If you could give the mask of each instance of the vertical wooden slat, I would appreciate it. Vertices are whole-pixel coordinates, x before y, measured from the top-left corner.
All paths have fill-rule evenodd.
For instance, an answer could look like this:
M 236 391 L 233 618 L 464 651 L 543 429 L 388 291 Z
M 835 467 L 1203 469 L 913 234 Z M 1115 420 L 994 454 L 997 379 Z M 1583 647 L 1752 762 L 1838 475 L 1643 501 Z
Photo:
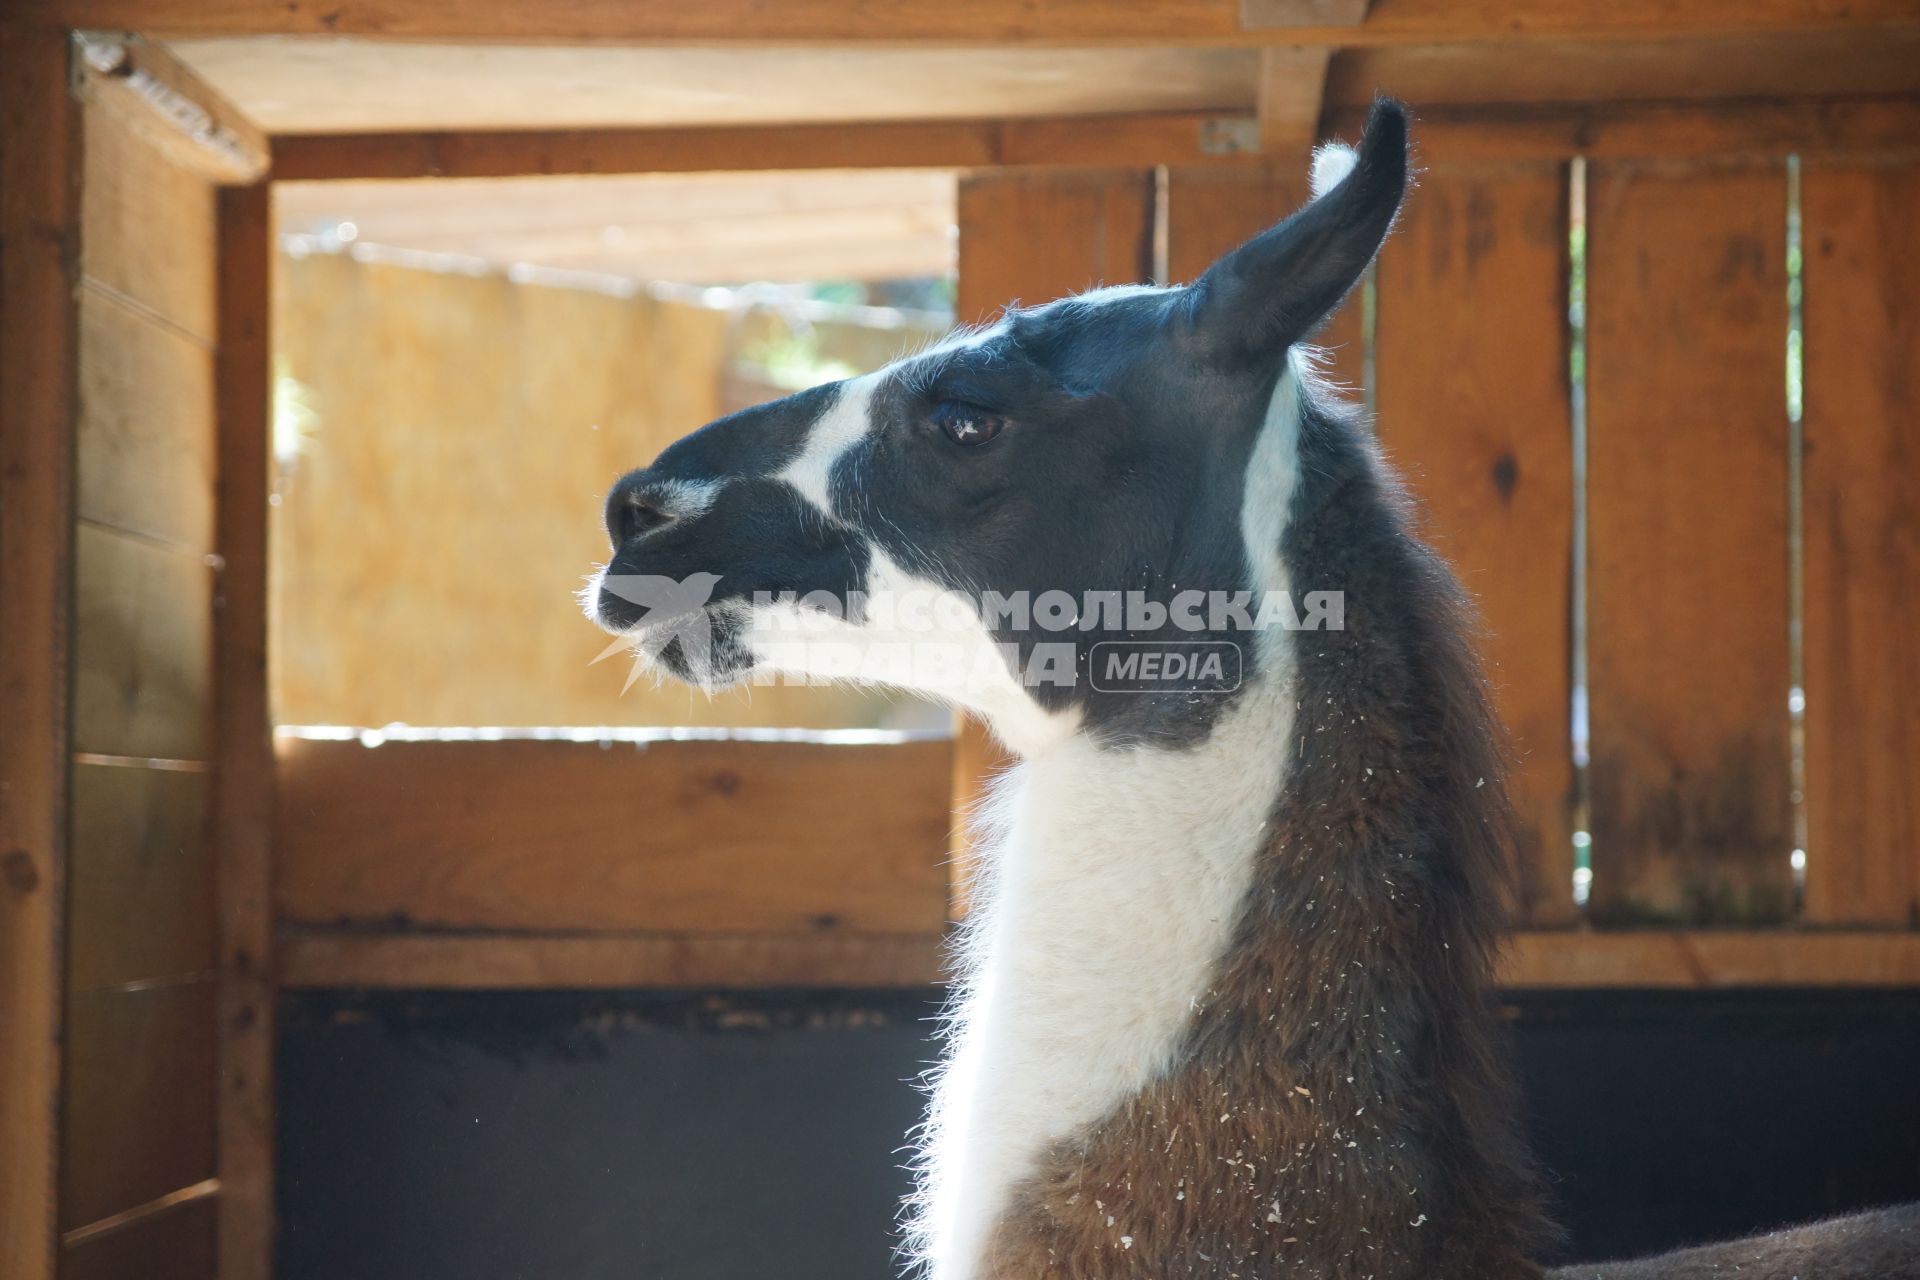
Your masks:
M 68 793 L 67 737 L 77 332 L 75 286 L 82 138 L 68 80 L 69 45 L 58 28 L 10 29 L 0 52 L 0 716 L 0 1163 L 0 1274 L 11 1280 L 48 1280 L 55 1266 L 55 1205 L 64 878 Z
M 1155 203 L 1152 174 L 1147 171 L 1034 171 L 972 174 L 961 181 L 958 193 L 958 316 L 963 323 L 987 323 L 1009 303 L 1039 304 L 1096 285 L 1137 283 L 1150 278 Z M 984 783 L 1008 758 L 980 723 L 964 718 L 955 729 L 954 913 L 963 915 L 968 839 L 962 813 L 978 799 Z
M 1424 535 L 1448 558 L 1479 605 L 1487 632 L 1484 647 L 1502 720 L 1511 733 L 1519 762 L 1513 782 L 1521 899 L 1517 915 L 1539 925 L 1572 920 L 1570 680 L 1571 456 L 1566 327 L 1567 199 L 1564 165 L 1537 164 L 1478 169 L 1457 167 L 1425 174 L 1379 271 L 1377 345 L 1379 436 L 1422 502 Z
M 1808 842 L 1805 914 L 1815 922 L 1920 926 L 1920 604 L 1920 356 L 1920 163 L 1823 163 L 1816 158 L 1805 166 L 1802 187 L 1806 416 L 1804 481 L 1806 732 Z
M 1204 169 L 1172 169 L 1168 175 L 1167 211 L 1168 271 L 1170 283 L 1187 283 L 1201 275 L 1218 257 L 1290 215 L 1308 200 L 1310 156 L 1303 150 L 1296 156 L 1262 166 Z M 1313 339 L 1326 354 L 1325 374 L 1335 383 L 1347 388 L 1356 401 L 1364 394 L 1365 360 L 1361 290 L 1357 290 Z
M 214 822 L 218 874 L 221 975 L 218 1114 L 218 1149 L 221 1186 L 218 1258 L 221 1280 L 266 1280 L 273 1267 L 273 1100 L 272 1059 L 274 990 L 270 845 L 274 777 L 267 675 L 267 557 L 270 472 L 271 354 L 269 327 L 273 238 L 270 187 L 262 185 L 222 190 L 219 197 L 218 354 L 216 385 L 218 476 L 216 522 L 222 564 L 215 629 L 217 661 L 215 716 L 217 775 Z
M 1594 162 L 1589 184 L 1590 660 L 1594 917 L 1609 921 L 1757 922 L 1784 919 L 1791 902 L 1788 697 L 1787 490 L 1784 354 L 1786 327 L 1784 163 L 1731 166 Z

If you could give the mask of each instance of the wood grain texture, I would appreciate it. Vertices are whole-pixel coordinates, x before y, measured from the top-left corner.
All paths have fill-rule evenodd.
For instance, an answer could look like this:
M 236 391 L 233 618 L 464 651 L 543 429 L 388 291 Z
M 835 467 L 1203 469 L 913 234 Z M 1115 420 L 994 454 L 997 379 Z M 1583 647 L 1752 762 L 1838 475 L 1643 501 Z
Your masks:
M 205 178 L 176 164 L 161 152 L 119 105 L 94 103 L 85 110 L 86 158 L 82 269 L 85 278 L 210 346 L 215 336 L 213 287 L 215 250 L 212 188 Z
M 1158 163 L 1233 165 L 1258 151 L 1250 112 L 1153 112 L 1126 116 L 1020 120 L 892 122 L 606 129 L 289 135 L 275 141 L 273 177 L 296 180 L 710 172 L 777 169 L 806 169 L 1149 166 Z
M 1482 644 L 1501 719 L 1511 735 L 1518 766 L 1511 782 L 1517 821 L 1519 917 L 1543 924 L 1572 920 L 1571 583 L 1573 477 L 1566 339 L 1567 189 L 1563 165 L 1435 169 L 1424 174 L 1379 269 L 1377 343 L 1379 433 L 1383 446 L 1421 502 L 1423 536 L 1450 561 L 1479 606 L 1486 632 Z
M 1465 105 L 1423 108 L 1415 125 L 1416 160 L 1432 165 L 1499 160 L 1559 161 L 1578 153 L 1597 159 L 1699 159 L 1720 162 L 1735 158 L 1776 159 L 1788 152 L 1913 155 L 1920 151 L 1920 99 L 1901 97 L 1884 99 L 1817 99 L 1723 103 L 1641 103 Z M 1364 120 L 1364 107 L 1329 109 L 1325 119 L 1331 131 L 1352 137 Z
M 60 1280 L 205 1280 L 215 1274 L 214 1243 L 219 1204 L 215 1197 L 201 1197 L 139 1218 L 120 1227 L 87 1236 L 63 1247 L 60 1259 Z
M 629 935 L 367 934 L 294 930 L 282 942 L 282 973 L 287 986 L 468 989 L 635 988 L 641 987 L 758 989 L 791 986 L 917 986 L 943 978 L 941 946 L 932 938 L 816 935 L 688 936 Z M 1920 985 L 1920 936 L 1910 932 L 1660 931 L 1531 930 L 1515 934 L 1501 957 L 1498 982 L 1507 989 L 1815 987 L 1899 987 Z
M 1920 24 L 1871 32 L 1769 33 L 1608 41 L 1545 38 L 1520 42 L 1475 42 L 1348 48 L 1334 53 L 1325 94 L 1329 104 L 1365 110 L 1377 93 L 1388 93 L 1416 106 L 1423 113 L 1442 106 L 1508 104 L 1661 102 L 1738 100 L 1743 109 L 1754 100 L 1904 94 L 1920 91 Z
M 602 934 L 596 935 L 379 933 L 293 930 L 281 940 L 280 973 L 287 987 L 445 989 L 772 989 L 802 987 L 908 987 L 934 984 L 943 977 L 944 942 L 938 934 Z
M 1107 0 L 1060 0 L 1040 6 L 1025 0 L 985 0 L 962 7 L 933 0 L 904 0 L 868 14 L 869 22 L 849 22 L 844 0 L 793 0 L 773 7 L 751 0 L 723 0 L 697 7 L 626 0 L 574 0 L 532 7 L 503 0 L 356 0 L 323 6 L 242 0 L 48 0 L 26 15 L 42 25 L 150 31 L 161 35 L 290 33 L 548 41 L 615 39 L 649 42 L 740 44 L 793 43 L 1118 44 L 1399 43 L 1478 38 L 1519 40 L 1548 35 L 1608 37 L 1772 30 L 1858 29 L 1911 20 L 1911 6 L 1899 0 L 1698 0 L 1686 6 L 1648 0 L 1375 0 L 1361 27 L 1319 21 L 1326 0 L 1261 0 L 1269 21 L 1292 8 L 1303 24 L 1249 31 L 1242 23 L 1242 0 L 1159 0 L 1115 6 Z
M 217 535 L 220 554 L 220 603 L 214 635 L 218 672 L 211 691 L 217 771 L 213 818 L 219 887 L 217 945 L 219 967 L 218 1156 L 222 1188 L 218 1251 L 220 1280 L 269 1280 L 273 1270 L 274 1086 L 273 846 L 274 777 L 269 688 L 269 547 L 273 403 L 272 284 L 276 249 L 269 187 L 224 188 L 219 197 L 217 424 Z
M 203 558 L 87 523 L 77 533 L 74 669 L 74 750 L 101 754 L 205 761 L 210 755 L 210 686 L 212 662 L 213 571 Z
M 54 1270 L 58 1095 L 60 1070 L 62 943 L 66 865 L 69 653 L 72 593 L 73 423 L 77 354 L 74 296 L 83 133 L 67 89 L 68 43 L 62 31 L 8 32 L 0 47 L 0 321 L 0 1008 L 0 1150 L 6 1166 L 0 1187 L 0 1274 L 11 1280 L 49 1280 Z
M 206 553 L 213 550 L 213 353 L 177 329 L 157 322 L 104 293 L 84 288 L 80 300 L 80 374 L 78 444 L 78 516 L 85 521 L 173 545 L 182 551 Z
M 85 102 L 122 113 L 141 134 L 147 146 L 173 163 L 214 185 L 256 182 L 270 165 L 269 141 L 261 129 L 164 46 L 145 41 L 136 35 L 110 36 L 95 34 L 83 37 L 78 91 Z
M 217 985 L 210 977 L 193 981 L 131 990 L 77 994 L 69 997 L 59 1223 L 68 1231 L 134 1208 L 215 1175 L 214 1102 Z
M 672 741 L 641 744 L 546 741 L 393 742 L 372 750 L 351 742 L 280 740 L 274 842 L 281 918 L 298 924 L 583 931 L 939 933 L 945 920 L 950 746 L 942 741 L 866 746 L 741 741 Z
M 67 978 L 69 990 L 78 993 L 159 979 L 176 979 L 213 970 L 216 958 L 214 926 L 214 870 L 208 830 L 209 777 L 205 773 L 80 762 L 73 769 L 69 886 Z
M 1920 984 L 1920 934 L 1908 932 L 1815 932 L 1717 929 L 1705 930 L 1534 931 L 1517 933 L 1501 956 L 1496 979 L 1504 989 L 1644 988 L 1699 989 L 1798 987 L 1829 988 L 1911 987 Z
M 1825 164 L 1813 161 L 1803 169 L 1802 188 L 1805 301 L 1805 466 L 1804 473 L 1806 736 L 1808 837 L 1805 914 L 1812 921 L 1920 926 L 1920 649 L 1920 440 L 1920 257 L 1914 241 L 1920 222 L 1920 162 Z
M 1589 176 L 1590 664 L 1593 864 L 1592 915 L 1609 921 L 1768 922 L 1791 910 L 1787 644 L 1784 164 L 1664 167 L 1596 161 Z

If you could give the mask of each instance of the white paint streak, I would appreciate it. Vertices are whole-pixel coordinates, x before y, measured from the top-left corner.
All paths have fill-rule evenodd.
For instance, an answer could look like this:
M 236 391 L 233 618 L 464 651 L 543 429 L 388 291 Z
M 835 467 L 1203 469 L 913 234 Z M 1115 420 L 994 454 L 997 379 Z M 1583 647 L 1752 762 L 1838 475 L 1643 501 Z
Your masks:
M 1256 856 L 1280 787 L 1291 724 L 1288 633 L 1264 632 L 1249 685 L 1203 744 L 1189 750 L 1102 750 L 1080 733 L 1033 752 L 998 783 L 987 813 L 986 874 L 971 923 L 949 1061 L 938 1075 L 923 1144 L 915 1244 L 933 1280 L 972 1280 L 995 1222 L 1050 1144 L 1109 1114 L 1166 1068 L 1226 946 L 1252 882 Z M 1288 589 L 1280 548 L 1296 479 L 1302 376 L 1291 360 L 1276 389 L 1249 465 L 1241 502 L 1241 526 L 1253 582 L 1268 590 Z

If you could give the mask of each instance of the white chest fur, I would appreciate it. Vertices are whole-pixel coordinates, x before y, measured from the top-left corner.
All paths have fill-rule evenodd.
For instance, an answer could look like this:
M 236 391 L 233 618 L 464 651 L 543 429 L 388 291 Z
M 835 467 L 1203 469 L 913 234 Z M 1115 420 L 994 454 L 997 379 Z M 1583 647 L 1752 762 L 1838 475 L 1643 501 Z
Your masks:
M 1265 634 L 1252 681 L 1205 742 L 1190 750 L 1103 750 L 1079 733 L 1037 751 L 1002 779 L 985 815 L 992 865 L 976 908 L 950 1060 L 937 1078 L 924 1144 L 916 1242 L 932 1280 L 973 1280 L 991 1229 L 1050 1144 L 1106 1116 L 1166 1067 L 1237 923 L 1282 779 L 1291 720 L 1286 636 Z M 1274 591 L 1287 588 L 1278 552 L 1296 469 L 1299 391 L 1296 372 L 1282 377 L 1250 467 L 1241 520 L 1255 581 Z

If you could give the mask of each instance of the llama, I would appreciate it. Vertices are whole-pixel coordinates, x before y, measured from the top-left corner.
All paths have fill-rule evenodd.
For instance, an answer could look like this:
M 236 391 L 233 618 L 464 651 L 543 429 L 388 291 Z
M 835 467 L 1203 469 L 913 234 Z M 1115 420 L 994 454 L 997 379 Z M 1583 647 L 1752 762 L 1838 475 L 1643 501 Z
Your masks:
M 1005 316 L 874 374 L 799 394 L 710 424 L 615 484 L 606 507 L 614 557 L 586 592 L 589 613 L 678 678 L 713 688 L 773 669 L 903 684 L 979 712 L 1018 757 L 982 811 L 984 868 L 963 938 L 947 1058 L 934 1080 L 910 1225 L 914 1258 L 932 1280 L 1540 1277 L 1535 1255 L 1551 1239 L 1489 1013 L 1506 852 L 1501 753 L 1455 580 L 1411 532 L 1407 502 L 1358 415 L 1319 382 L 1305 341 L 1351 289 L 1390 232 L 1408 183 L 1406 115 L 1379 103 L 1358 150 L 1323 153 L 1308 206 L 1224 257 L 1189 288 L 1107 288 Z M 1907 1209 L 1653 1262 L 1569 1269 L 1567 1277 L 1703 1276 L 1739 1264 L 1745 1277 L 1920 1275 L 1920 1213 Z M 1113 683 L 1124 648 L 1231 657 L 1224 666 Z M 853 669 L 819 655 L 937 644 L 954 660 Z M 650 609 L 646 585 L 707 575 L 696 602 Z M 918 593 L 935 603 L 917 625 L 875 601 Z

